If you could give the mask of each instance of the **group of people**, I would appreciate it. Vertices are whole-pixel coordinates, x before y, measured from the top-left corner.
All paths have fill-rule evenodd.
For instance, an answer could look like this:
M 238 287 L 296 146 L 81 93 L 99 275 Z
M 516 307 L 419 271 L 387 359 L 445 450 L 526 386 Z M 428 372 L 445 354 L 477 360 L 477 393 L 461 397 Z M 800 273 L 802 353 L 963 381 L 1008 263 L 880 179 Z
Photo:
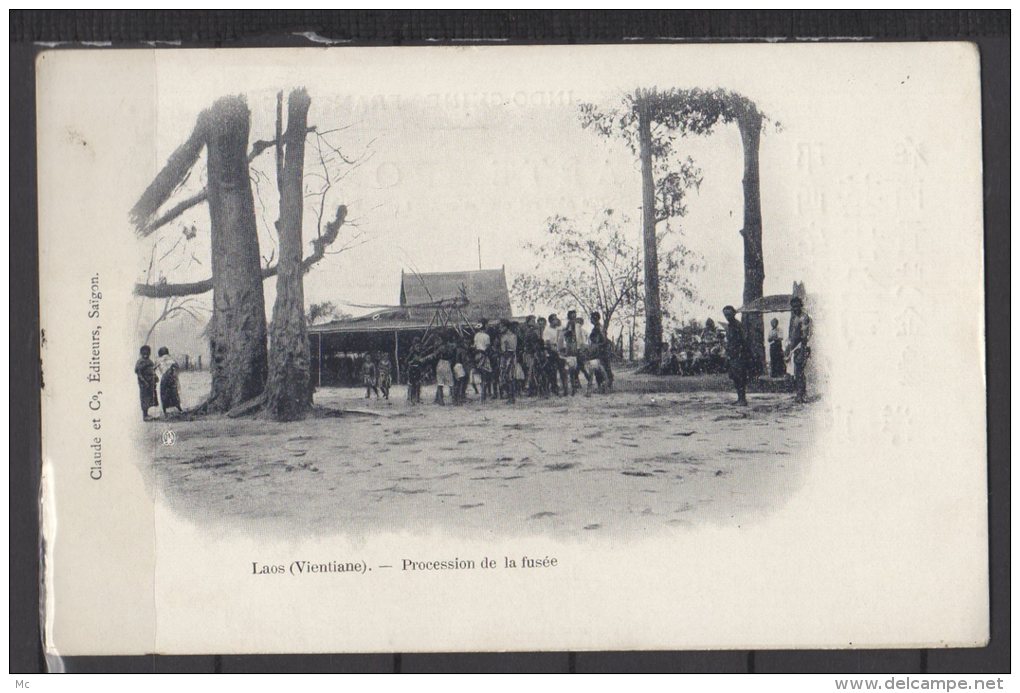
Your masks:
M 378 353 L 367 354 L 362 364 L 362 382 L 366 389 L 365 399 L 369 399 L 373 392 L 378 400 L 381 391 L 383 399 L 388 400 L 393 380 L 393 366 L 390 355 L 386 352 L 376 352 Z
M 678 375 L 687 376 L 727 372 L 728 367 L 726 359 L 725 344 L 725 336 L 718 339 L 698 341 L 688 340 L 670 343 L 663 342 L 659 373 L 665 375 Z
M 474 333 L 454 328 L 436 330 L 414 341 L 407 358 L 408 401 L 413 404 L 421 403 L 421 386 L 427 372 L 434 371 L 436 386 L 435 403 L 442 405 L 449 399 L 454 405 L 466 402 L 469 385 L 482 400 L 501 399 L 513 404 L 519 396 L 543 397 L 576 395 L 581 389 L 581 378 L 585 378 L 586 394 L 611 390 L 613 385 L 612 344 L 606 335 L 598 312 L 592 312 L 590 329 L 572 309 L 562 321 L 555 313 L 545 317 L 529 316 L 522 322 L 506 319 L 490 322 L 484 319 Z
M 179 365 L 170 355 L 169 349 L 164 346 L 159 348 L 155 363 L 151 358 L 151 348 L 147 345 L 140 347 L 140 355 L 135 365 L 134 371 L 137 377 L 143 421 L 150 420 L 149 411 L 152 407 L 160 406 L 165 417 L 169 409 L 177 409 L 178 413 L 182 413 L 179 391 Z
M 729 368 L 726 346 L 727 338 L 725 328 L 719 330 L 713 329 L 705 329 L 704 335 L 679 335 L 670 342 L 663 342 L 659 370 L 659 374 L 688 376 L 721 373 L 727 373 Z M 779 327 L 779 319 L 772 319 L 768 336 L 769 352 L 768 356 L 769 374 L 771 378 L 784 378 L 787 374 L 787 359 L 783 346 L 784 337 Z
M 606 334 L 598 311 L 590 315 L 591 327 L 571 309 L 563 321 L 554 313 L 546 317 L 529 316 L 522 322 L 506 319 L 490 322 L 484 319 L 474 332 L 460 328 L 440 328 L 414 340 L 406 360 L 407 397 L 410 404 L 421 404 L 421 386 L 428 372 L 434 372 L 436 385 L 435 402 L 459 404 L 467 402 L 469 385 L 482 400 L 501 399 L 513 404 L 519 396 L 543 397 L 576 395 L 582 388 L 581 378 L 585 378 L 586 394 L 612 390 L 614 379 L 612 364 L 613 346 Z M 777 320 L 772 320 L 768 341 L 772 377 L 785 377 L 787 361 L 793 361 L 796 401 L 803 402 L 806 396 L 806 363 L 810 356 L 811 320 L 797 295 L 790 300 L 791 316 L 785 348 Z M 165 346 L 159 348 L 156 361 L 151 360 L 151 347 L 145 344 L 135 365 L 143 420 L 148 420 L 151 407 L 160 406 L 165 417 L 172 408 L 182 413 L 179 390 L 179 366 Z M 710 352 L 728 371 L 736 389 L 738 405 L 746 406 L 746 386 L 755 356 L 733 306 L 722 309 L 726 322 L 724 341 Z M 389 400 L 394 368 L 389 352 L 368 353 L 362 364 L 362 382 L 368 399 L 373 395 Z M 669 349 L 667 358 L 685 374 L 693 367 L 691 356 Z
M 786 360 L 792 360 L 794 368 L 795 399 L 798 403 L 806 401 L 806 365 L 810 355 L 811 318 L 803 309 L 803 300 L 795 295 L 790 301 L 791 313 L 786 347 L 782 347 L 782 337 L 778 329 L 778 320 L 772 320 L 769 338 L 773 378 L 778 370 L 776 364 L 777 359 L 783 364 L 784 375 Z M 736 318 L 736 310 L 731 306 L 725 306 L 722 311 L 726 319 L 726 354 L 729 366 L 729 375 L 734 384 L 737 395 L 736 405 L 746 406 L 746 387 L 749 373 L 755 357 L 742 325 Z

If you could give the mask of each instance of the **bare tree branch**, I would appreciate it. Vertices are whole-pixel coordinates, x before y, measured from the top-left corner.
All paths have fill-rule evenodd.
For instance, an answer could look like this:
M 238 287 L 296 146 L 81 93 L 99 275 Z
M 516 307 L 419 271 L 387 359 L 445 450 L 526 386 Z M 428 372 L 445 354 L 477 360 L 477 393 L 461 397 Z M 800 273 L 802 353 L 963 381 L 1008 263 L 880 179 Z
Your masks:
M 158 198 L 155 191 L 151 194 L 152 200 L 143 205 L 143 201 L 160 180 L 159 176 L 164 174 L 170 166 L 170 162 L 160 173 L 133 209 L 131 213 L 131 219 L 136 228 L 136 234 L 145 237 L 172 221 L 188 210 L 207 200 L 208 192 L 206 188 L 178 203 L 152 221 L 148 221 L 155 213 L 160 205 L 169 197 L 170 190 L 153 208 L 151 203 Z M 253 143 L 248 159 L 249 164 L 268 148 L 275 146 L 275 140 L 260 140 Z M 204 140 L 198 143 L 191 165 L 196 161 Z M 172 157 L 177 155 L 181 150 L 188 146 L 187 141 Z M 315 126 L 310 126 L 307 132 L 315 132 Z M 148 214 L 140 216 L 146 210 Z
M 197 160 L 205 143 L 206 136 L 202 118 L 198 122 L 187 140 L 172 153 L 163 167 L 146 189 L 129 213 L 130 220 L 140 235 L 148 235 L 145 224 L 169 198 L 182 182 L 187 178 L 192 167 Z
M 206 293 L 213 288 L 212 277 L 198 282 L 178 283 L 159 283 L 155 284 L 141 283 L 136 284 L 134 290 L 135 295 L 146 298 L 166 298 L 180 296 L 191 296 Z M 335 241 L 344 222 L 347 212 L 346 206 L 340 205 L 333 220 L 326 224 L 324 235 L 312 240 L 313 253 L 302 260 L 302 271 L 306 273 L 313 266 L 325 257 L 327 248 Z M 273 265 L 262 270 L 263 281 L 278 274 L 278 265 Z

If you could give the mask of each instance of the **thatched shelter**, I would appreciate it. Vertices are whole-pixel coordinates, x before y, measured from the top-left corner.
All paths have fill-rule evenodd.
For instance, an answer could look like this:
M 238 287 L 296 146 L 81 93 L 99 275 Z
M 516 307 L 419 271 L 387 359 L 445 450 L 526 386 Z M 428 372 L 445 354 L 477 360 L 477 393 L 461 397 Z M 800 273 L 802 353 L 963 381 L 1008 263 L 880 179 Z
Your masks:
M 312 357 L 312 378 L 320 385 L 357 385 L 362 358 L 369 352 L 388 351 L 396 367 L 397 381 L 401 379 L 402 361 L 415 337 L 421 337 L 431 330 L 447 327 L 474 329 L 483 318 L 491 320 L 513 317 L 505 268 L 459 272 L 415 273 L 402 272 L 398 306 L 376 306 L 374 311 L 366 315 L 308 327 Z

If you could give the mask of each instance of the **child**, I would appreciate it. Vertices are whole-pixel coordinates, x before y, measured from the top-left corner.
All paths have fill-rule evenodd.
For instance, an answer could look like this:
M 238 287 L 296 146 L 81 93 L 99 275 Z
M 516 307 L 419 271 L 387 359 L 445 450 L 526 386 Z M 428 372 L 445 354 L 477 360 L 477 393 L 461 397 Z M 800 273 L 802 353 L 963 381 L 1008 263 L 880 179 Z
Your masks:
M 578 361 L 577 355 L 568 355 L 563 358 L 568 378 L 571 396 L 575 396 L 580 387 Z M 566 388 L 563 393 L 566 394 Z
M 389 395 L 392 382 L 392 365 L 389 353 L 385 351 L 381 357 L 378 367 L 378 386 L 382 393 L 385 400 L 389 400 Z
M 369 400 L 373 391 L 378 399 L 379 393 L 377 386 L 377 369 L 371 354 L 366 354 L 362 366 L 362 373 L 363 383 L 366 388 L 366 393 L 365 398 Z
M 157 404 L 156 391 L 156 377 L 153 363 L 150 357 L 152 349 L 146 344 L 140 348 L 140 357 L 136 362 L 134 369 L 138 382 L 141 408 L 144 422 L 149 420 L 148 409 Z
M 596 385 L 601 393 L 604 389 L 604 384 L 607 380 L 605 371 L 602 362 L 597 356 L 595 350 L 589 347 L 580 351 L 578 359 L 581 366 L 581 371 L 584 375 L 587 382 L 586 395 L 590 397 Z
M 597 358 L 593 358 L 588 360 L 586 367 L 588 378 L 588 394 L 590 395 L 592 391 L 593 381 L 597 387 L 599 392 L 605 392 L 608 379 L 602 360 Z
M 158 358 L 154 368 L 158 379 L 161 408 L 165 417 L 169 408 L 176 408 L 179 413 L 184 413 L 180 403 L 178 373 L 179 367 L 176 361 L 170 356 L 169 349 L 163 345 L 158 351 Z
M 510 321 L 502 320 L 500 328 L 500 338 L 499 345 L 500 361 L 499 376 L 500 384 L 506 395 L 509 405 L 515 402 L 517 374 L 520 369 L 516 356 L 518 344 L 517 336 L 513 330 Z

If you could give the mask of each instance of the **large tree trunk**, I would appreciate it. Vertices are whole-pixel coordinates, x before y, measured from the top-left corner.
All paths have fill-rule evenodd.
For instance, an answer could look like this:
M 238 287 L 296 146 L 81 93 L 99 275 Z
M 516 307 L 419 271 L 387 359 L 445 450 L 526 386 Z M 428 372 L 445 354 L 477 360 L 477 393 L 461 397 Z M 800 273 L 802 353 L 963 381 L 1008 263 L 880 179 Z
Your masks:
M 270 334 L 269 375 L 266 390 L 266 410 L 271 418 L 280 421 L 291 421 L 302 417 L 312 405 L 310 381 L 310 356 L 304 309 L 302 255 L 303 177 L 307 121 L 310 99 L 305 89 L 291 91 L 288 100 L 287 129 L 281 138 L 280 107 L 278 113 L 277 173 L 280 196 L 280 218 L 277 225 L 279 238 L 280 254 L 276 297 Z
M 743 191 L 744 199 L 744 216 L 742 233 L 744 249 L 744 277 L 743 300 L 744 306 L 763 296 L 764 270 L 762 247 L 762 222 L 759 169 L 759 147 L 762 124 L 762 116 L 753 108 L 737 121 L 742 140 L 744 159 Z M 763 315 L 759 313 L 743 314 L 742 321 L 745 333 L 755 357 L 751 372 L 758 374 L 764 372 L 765 358 L 765 336 Z
M 656 231 L 655 186 L 653 174 L 651 143 L 651 123 L 646 96 L 638 94 L 638 118 L 640 159 L 642 178 L 642 227 L 643 233 L 645 332 L 644 337 L 644 361 L 659 364 L 662 338 L 662 328 Z
M 208 407 L 215 411 L 226 411 L 263 393 L 267 374 L 267 357 L 265 308 L 255 214 L 248 167 L 247 152 L 251 115 L 242 97 L 226 97 L 219 100 L 198 119 L 206 135 L 208 164 L 208 202 L 211 224 L 211 245 L 213 296 L 213 312 L 210 331 L 212 389 Z

